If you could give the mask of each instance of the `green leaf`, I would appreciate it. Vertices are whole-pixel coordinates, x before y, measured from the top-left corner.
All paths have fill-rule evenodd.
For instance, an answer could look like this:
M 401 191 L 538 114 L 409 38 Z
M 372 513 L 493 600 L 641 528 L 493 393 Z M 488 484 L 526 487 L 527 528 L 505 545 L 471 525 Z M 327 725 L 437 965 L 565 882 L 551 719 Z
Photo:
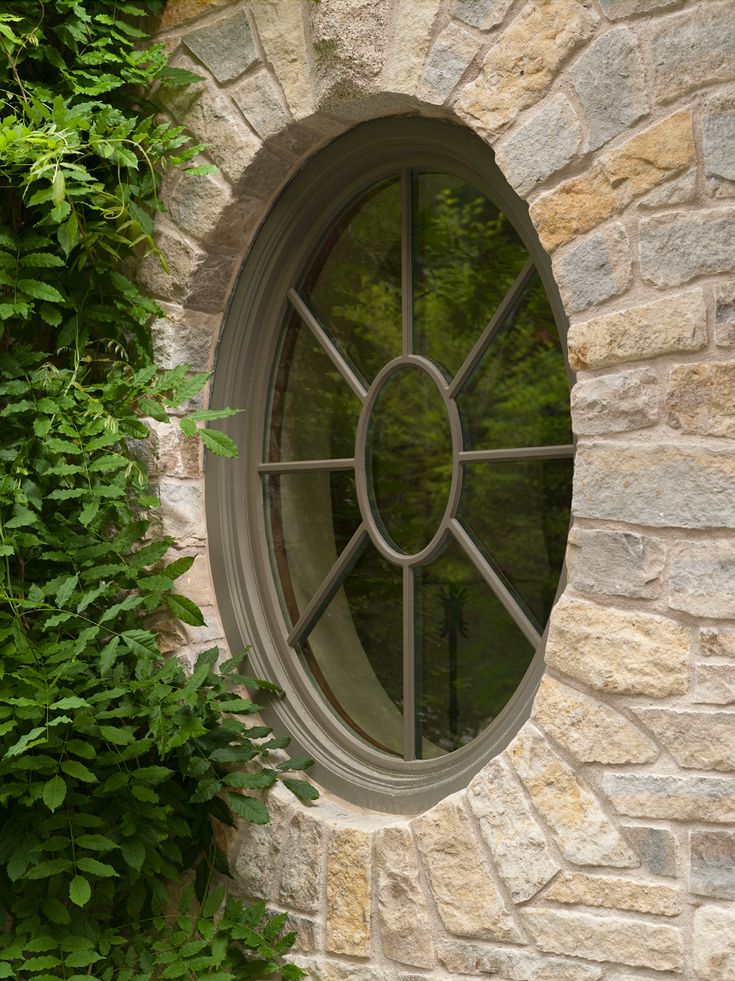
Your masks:
M 237 446 L 233 440 L 228 436 L 220 431 L 205 428 L 199 431 L 200 438 L 205 448 L 215 455 L 231 458 L 237 458 L 238 454 Z
M 228 792 L 226 796 L 229 804 L 233 812 L 248 822 L 256 824 L 267 824 L 269 821 L 269 816 L 266 808 L 261 802 L 249 796 Z
M 212 918 L 218 912 L 221 907 L 225 897 L 225 888 L 221 886 L 208 894 L 201 907 L 201 915 L 207 919 Z
M 55 594 L 56 603 L 60 607 L 64 607 L 72 595 L 78 583 L 80 577 L 76 574 L 71 576 L 65 577 Z
M 196 603 L 186 597 L 176 594 L 172 594 L 166 597 L 166 602 L 170 610 L 178 619 L 187 624 L 193 626 L 203 626 L 205 623 L 202 613 Z
M 304 771 L 314 765 L 314 760 L 309 757 L 295 757 L 289 760 L 277 763 L 274 769 L 281 771 Z
M 63 303 L 65 299 L 60 292 L 54 287 L 46 283 L 37 280 L 27 279 L 20 279 L 17 284 L 18 288 L 28 296 L 48 302 Z
M 196 421 L 212 421 L 230 417 L 234 415 L 239 414 L 242 410 L 227 407 L 222 409 L 205 409 L 193 411 L 189 414 L 189 418 Z
M 67 696 L 53 703 L 50 707 L 50 709 L 70 709 L 91 707 L 89 702 L 85 699 L 78 696 Z
M 24 877 L 27 879 L 36 880 L 50 877 L 69 870 L 72 866 L 71 861 L 67 859 L 57 858 L 40 863 L 26 872 Z
M 96 876 L 103 877 L 116 877 L 119 875 L 114 868 L 108 864 L 100 862 L 96 859 L 85 857 L 77 859 L 77 867 L 83 871 Z
M 80 238 L 79 233 L 78 220 L 75 212 L 72 212 L 66 220 L 66 221 L 59 225 L 57 236 L 59 244 L 63 250 L 67 257 L 78 243 Z
M 98 782 L 97 776 L 93 773 L 82 763 L 77 760 L 64 760 L 61 764 L 61 768 L 63 772 L 72 777 L 87 783 Z
M 46 806 L 53 812 L 62 804 L 66 796 L 67 791 L 67 787 L 65 782 L 60 775 L 55 776 L 44 785 L 43 794 L 43 800 Z
M 236 772 L 228 774 L 222 779 L 227 786 L 242 789 L 253 789 L 258 790 L 267 789 L 275 783 L 277 778 L 274 772 L 270 771 L 263 771 L 255 773 L 248 773 Z
M 74 904 L 80 907 L 85 906 L 91 897 L 91 888 L 87 879 L 80 875 L 76 875 L 71 881 L 69 889 L 69 898 Z
M 118 844 L 105 836 L 100 834 L 80 834 L 75 839 L 75 845 L 79 848 L 102 852 L 106 852 L 118 848 Z
M 131 867 L 138 870 L 142 868 L 145 858 L 145 846 L 139 839 L 130 839 L 121 844 L 121 850 L 122 856 L 126 863 Z
M 320 795 L 317 789 L 311 784 L 305 781 L 288 778 L 283 778 L 282 783 L 296 796 L 303 801 L 312 801 L 318 799 Z
M 162 575 L 172 581 L 178 578 L 189 570 L 195 561 L 196 556 L 184 556 L 175 560 L 168 565 L 161 571 Z
M 199 432 L 195 422 L 188 418 L 183 418 L 180 422 L 180 428 L 186 437 L 193 437 Z
M 51 897 L 47 897 L 41 901 L 41 909 L 46 916 L 52 923 L 60 925 L 68 925 L 71 921 L 69 912 L 65 906 L 57 899 Z
M 64 267 L 64 260 L 54 253 L 48 252 L 24 254 L 21 259 L 19 264 L 23 267 L 52 268 Z

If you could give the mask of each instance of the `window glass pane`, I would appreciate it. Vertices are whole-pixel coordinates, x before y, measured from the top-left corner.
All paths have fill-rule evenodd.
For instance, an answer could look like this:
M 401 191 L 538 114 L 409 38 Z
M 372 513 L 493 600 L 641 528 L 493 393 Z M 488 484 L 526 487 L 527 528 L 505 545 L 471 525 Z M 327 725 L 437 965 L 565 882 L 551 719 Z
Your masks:
M 417 586 L 417 710 L 423 756 L 430 757 L 449 752 L 468 743 L 487 727 L 503 708 L 524 676 L 533 658 L 534 650 L 455 541 L 437 560 L 422 568 Z
M 381 389 L 373 410 L 367 460 L 368 473 L 371 479 L 376 521 L 392 544 L 409 554 L 415 554 L 428 544 L 437 532 L 445 510 L 450 489 L 452 465 L 450 426 L 445 406 L 434 381 L 421 369 L 408 367 L 389 377 Z
M 540 631 L 549 616 L 562 568 L 568 532 L 572 487 L 572 459 L 567 459 L 465 464 L 461 508 L 461 520 L 506 579 L 532 614 Z
M 313 334 L 294 312 L 290 317 L 283 338 L 271 404 L 271 421 L 269 435 L 268 459 L 272 461 L 287 461 L 344 458 L 353 458 L 356 428 L 361 405 Z
M 372 545 L 368 545 L 352 571 L 313 629 L 302 649 L 315 677 L 335 711 L 363 738 L 390 753 L 403 756 L 402 570 L 384 561 Z
M 265 487 L 271 557 L 284 609 L 290 626 L 294 625 L 317 591 L 361 521 L 356 499 L 354 476 L 352 471 L 269 474 L 265 479 Z
M 458 370 L 528 258 L 528 253 L 510 222 L 485 195 L 460 178 L 445 174 L 425 173 L 413 175 L 414 349 L 442 367 L 450 377 Z
M 397 177 L 376 185 L 348 210 L 327 236 L 304 284 L 302 293 L 324 327 L 350 362 L 369 384 L 385 362 L 402 353 L 401 290 L 401 180 Z
M 572 436 L 569 403 L 569 385 L 559 335 L 549 303 L 540 280 L 535 275 L 519 302 L 491 342 L 483 357 L 460 392 L 457 402 L 462 416 L 465 433 L 465 449 L 486 449 L 571 444 Z

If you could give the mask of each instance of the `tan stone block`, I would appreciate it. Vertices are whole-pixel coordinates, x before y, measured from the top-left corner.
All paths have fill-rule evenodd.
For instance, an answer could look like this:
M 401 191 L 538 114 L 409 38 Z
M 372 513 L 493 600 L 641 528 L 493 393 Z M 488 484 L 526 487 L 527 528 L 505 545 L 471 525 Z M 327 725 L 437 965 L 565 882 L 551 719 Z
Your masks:
M 699 629 L 699 647 L 701 655 L 709 657 L 722 657 L 735 658 L 735 630 L 708 628 Z
M 211 10 L 237 2 L 237 0 L 167 0 L 157 24 L 157 30 L 162 32 L 171 30 L 181 24 L 203 15 Z
M 322 821 L 298 809 L 284 840 L 279 893 L 281 903 L 288 908 L 306 912 L 316 912 L 320 905 L 322 860 L 325 846 L 325 830 Z
M 682 934 L 679 930 L 670 926 L 654 925 L 645 921 L 608 916 L 602 917 L 588 914 L 526 908 L 521 914 L 524 923 L 532 934 L 539 948 L 554 953 L 583 957 L 594 961 L 609 962 L 637 967 L 647 967 L 662 971 L 680 972 L 684 967 Z
M 676 366 L 669 374 L 669 385 L 665 403 L 668 414 L 667 422 L 671 427 L 685 432 L 708 436 L 735 437 L 735 365 L 731 363 L 719 364 L 703 363 Z
M 416 851 L 408 825 L 398 825 L 386 828 L 377 835 L 376 858 L 378 869 L 377 886 L 382 948 L 388 957 L 402 964 L 429 969 L 434 967 L 437 959 L 432 938 L 432 929 L 425 897 L 421 886 Z
M 528 790 L 533 803 L 552 831 L 565 858 L 577 865 L 599 865 L 617 867 L 635 867 L 640 863 L 614 825 L 607 817 L 591 790 L 550 746 L 544 736 L 528 722 L 507 750 L 518 774 Z
M 394 6 L 388 33 L 388 45 L 381 80 L 382 90 L 413 96 L 416 91 L 431 38 L 432 29 L 441 5 L 441 0 L 399 0 Z
M 371 879 L 371 835 L 358 829 L 340 829 L 334 831 L 329 845 L 327 879 L 326 949 L 332 953 L 345 954 L 362 957 L 370 957 L 371 947 L 370 925 Z
M 533 708 L 533 717 L 555 740 L 580 761 L 613 764 L 650 762 L 658 756 L 658 750 L 654 743 L 637 727 L 622 715 L 601 702 L 546 676 L 537 693 Z
M 700 981 L 731 981 L 735 974 L 735 909 L 715 906 L 703 906 L 694 912 L 694 966 Z
M 567 904 L 576 904 L 668 916 L 677 916 L 682 910 L 679 891 L 669 886 L 607 876 L 578 873 L 562 873 L 543 894 L 545 899 Z
M 526 800 L 522 790 L 507 763 L 497 757 L 473 779 L 468 789 L 468 798 L 479 823 L 481 833 L 504 880 L 514 901 L 523 902 L 534 896 L 559 870 L 560 866 L 551 851 L 544 832 Z
M 517 117 L 521 111 L 539 101 L 548 90 L 560 68 L 582 44 L 592 36 L 599 19 L 589 0 L 530 0 L 490 48 L 478 79 L 460 92 L 456 105 L 457 114 L 484 137 L 491 137 Z
M 735 770 L 735 712 L 682 711 L 672 709 L 642 708 L 634 710 L 636 714 L 677 762 L 681 767 L 708 770 Z
M 294 116 L 298 120 L 310 114 L 314 107 L 311 66 L 305 29 L 305 21 L 302 5 L 291 0 L 258 0 L 251 8 L 267 60 L 272 66 Z
M 538 199 L 530 208 L 530 213 L 545 248 L 550 251 L 593 228 L 638 197 L 690 167 L 695 158 L 691 114 L 687 112 L 677 112 L 644 130 L 621 145 L 605 152 L 588 172 L 564 183 L 554 190 Z
M 575 370 L 591 370 L 631 361 L 646 359 L 661 354 L 699 350 L 706 345 L 706 306 L 703 290 L 695 289 L 672 297 L 632 307 L 572 324 L 568 336 L 570 366 Z
M 618 812 L 633 817 L 656 818 L 678 821 L 706 821 L 720 823 L 735 823 L 735 780 L 731 777 L 676 776 L 668 774 L 630 773 L 608 773 L 602 776 L 602 791 Z
M 431 887 L 439 914 L 446 929 L 455 935 L 519 943 L 522 937 L 487 869 L 467 816 L 455 796 L 447 799 L 414 821 L 413 826 L 420 853 L 427 867 Z
M 660 697 L 683 693 L 688 688 L 689 630 L 680 624 L 655 615 L 613 609 L 582 601 L 562 599 L 552 613 L 546 652 L 547 664 L 599 690 L 624 693 L 645 694 Z
M 669 585 L 669 607 L 689 613 L 695 616 L 728 619 L 735 617 L 735 543 L 726 539 L 710 539 L 706 541 L 683 542 L 671 549 Z
M 694 701 L 703 704 L 713 704 L 722 705 L 735 703 L 735 665 L 707 664 L 697 665 L 695 672 Z
M 603 971 L 599 966 L 540 954 L 528 947 L 521 949 L 483 945 L 448 939 L 441 943 L 439 954 L 442 963 L 453 978 L 459 975 L 488 976 L 494 981 L 579 981 L 598 981 Z

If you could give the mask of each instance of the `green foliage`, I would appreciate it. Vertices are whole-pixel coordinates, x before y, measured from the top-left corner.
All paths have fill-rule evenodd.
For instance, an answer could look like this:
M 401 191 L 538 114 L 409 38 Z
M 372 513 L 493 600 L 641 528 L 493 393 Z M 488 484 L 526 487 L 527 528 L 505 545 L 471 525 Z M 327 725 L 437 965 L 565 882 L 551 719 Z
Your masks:
M 262 793 L 279 780 L 300 799 L 314 799 L 312 785 L 287 775 L 311 761 L 283 759 L 283 741 L 252 717 L 260 709 L 249 692 L 278 693 L 275 685 L 240 676 L 240 657 L 218 666 L 218 650 L 203 651 L 190 674 L 159 650 L 156 627 L 169 618 L 197 627 L 205 622 L 196 603 L 176 591 L 176 581 L 191 567 L 192 557 L 166 558 L 174 542 L 155 533 L 154 498 L 146 470 L 147 416 L 165 423 L 195 397 L 207 380 L 184 365 L 162 372 L 152 363 L 147 323 L 160 310 L 120 270 L 136 254 L 150 250 L 160 171 L 185 164 L 199 151 L 180 129 L 157 121 L 142 94 L 154 84 L 187 84 L 195 76 L 168 68 L 161 46 L 141 46 L 140 19 L 158 5 L 72 0 L 36 3 L 5 2 L 0 13 L 0 187 L 0 378 L 0 978 L 138 981 L 173 978 L 234 981 L 280 974 L 293 981 L 303 972 L 280 961 L 293 942 L 283 917 L 226 897 L 221 878 L 230 875 L 219 832 L 238 818 L 261 824 L 269 820 Z M 233 411 L 195 410 L 180 420 L 185 438 L 200 438 L 209 452 L 234 457 L 235 445 L 219 431 L 200 427 Z

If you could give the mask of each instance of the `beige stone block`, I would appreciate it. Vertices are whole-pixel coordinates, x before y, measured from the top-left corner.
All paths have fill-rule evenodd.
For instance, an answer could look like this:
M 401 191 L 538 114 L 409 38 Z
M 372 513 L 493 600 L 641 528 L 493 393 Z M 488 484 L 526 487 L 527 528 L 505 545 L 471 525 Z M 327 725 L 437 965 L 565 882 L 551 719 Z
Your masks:
M 731 981 L 735 974 L 735 911 L 732 907 L 704 906 L 694 912 L 694 966 L 700 981 Z
M 321 104 L 339 108 L 368 91 L 376 88 L 375 83 L 382 70 L 388 34 L 387 29 L 391 5 L 385 0 L 320 0 L 320 3 L 305 3 L 302 8 L 309 25 L 312 57 L 316 75 L 317 97 Z
M 442 0 L 399 0 L 394 6 L 388 32 L 388 43 L 381 80 L 381 87 L 387 91 L 413 96 L 416 91 L 431 38 L 432 31 Z
M 597 762 L 607 764 L 638 763 L 652 762 L 658 755 L 658 748 L 639 728 L 618 712 L 597 700 L 546 676 L 537 693 L 533 708 L 533 717 L 556 741 L 581 762 Z
M 175 590 L 190 598 L 200 606 L 213 606 L 215 602 L 207 558 L 205 552 L 196 552 L 195 561 L 187 572 L 175 580 Z M 165 556 L 165 562 L 169 563 L 186 554 L 191 554 L 192 550 L 181 551 L 173 550 Z
M 158 31 L 168 31 L 182 24 L 207 13 L 212 10 L 238 2 L 238 0 L 167 0 L 157 24 Z
M 457 99 L 456 109 L 459 116 L 486 138 L 493 137 L 504 127 L 515 120 L 521 111 L 539 101 L 546 93 L 561 67 L 581 45 L 591 37 L 599 20 L 590 0 L 530 0 L 490 48 L 478 79 L 464 88 Z
M 617 867 L 634 867 L 640 864 L 614 825 L 604 813 L 599 802 L 588 786 L 550 746 L 544 736 L 528 722 L 507 750 L 518 774 L 528 790 L 533 803 L 552 831 L 565 858 L 577 865 L 599 865 Z
M 660 399 L 657 373 L 651 369 L 642 368 L 580 381 L 572 389 L 571 402 L 574 430 L 577 435 L 601 435 L 607 433 L 636 430 L 654 425 L 658 420 Z
M 631 611 L 623 611 L 571 599 L 561 599 L 552 613 L 546 651 L 547 665 L 602 691 L 650 695 L 660 697 L 683 693 L 688 687 L 688 662 L 691 643 L 689 629 L 663 617 Z
M 183 480 L 172 477 L 163 477 L 158 482 L 161 505 L 161 517 L 163 534 L 172 536 L 180 548 L 203 543 L 206 539 L 203 499 L 201 484 L 198 480 Z
M 363 963 L 352 963 L 340 962 L 328 959 L 321 955 L 311 957 L 299 956 L 293 960 L 306 971 L 309 981 L 396 981 L 396 973 L 377 967 L 371 967 Z
M 707 770 L 735 770 L 735 712 L 684 711 L 673 709 L 642 708 L 633 710 L 641 720 L 653 733 L 662 747 L 667 749 L 681 767 Z
M 426 865 L 436 906 L 445 928 L 451 933 L 461 936 L 518 943 L 522 940 L 521 933 L 506 907 L 499 891 L 489 874 L 467 816 L 455 796 L 447 799 L 414 821 L 413 826 L 421 856 Z
M 564 183 L 554 190 L 538 199 L 529 209 L 545 248 L 550 251 L 593 228 L 638 197 L 689 168 L 695 159 L 691 114 L 683 111 L 675 113 L 646 129 L 622 144 L 604 152 L 588 172 Z
M 380 920 L 380 932 L 383 951 L 392 960 L 415 967 L 432 969 L 437 960 L 432 937 L 433 931 L 424 894 L 421 886 L 416 851 L 408 824 L 384 828 L 378 835 L 376 845 L 378 907 Z
M 602 778 L 602 791 L 618 812 L 632 817 L 659 818 L 676 821 L 706 821 L 718 823 L 735 823 L 735 779 L 722 777 L 678 776 L 667 774 L 605 773 Z
M 333 832 L 328 851 L 326 925 L 326 948 L 329 952 L 362 957 L 369 957 L 371 951 L 370 914 L 371 890 L 371 835 L 358 829 L 340 828 Z
M 301 810 L 297 810 L 283 842 L 279 894 L 281 903 L 287 908 L 305 912 L 316 912 L 320 906 L 323 857 L 325 849 L 325 831 L 323 822 Z
M 632 307 L 572 324 L 568 336 L 570 366 L 575 370 L 592 370 L 626 362 L 645 359 L 663 354 L 699 350 L 706 345 L 706 305 L 702 289 L 693 289 L 675 296 Z
M 481 833 L 492 855 L 493 859 L 515 902 L 523 902 L 534 896 L 559 870 L 560 866 L 551 851 L 544 832 L 526 800 L 522 790 L 507 763 L 499 758 L 494 760 L 475 777 L 468 788 L 468 798 L 479 823 Z
M 580 873 L 562 873 L 543 894 L 545 899 L 567 904 L 590 906 L 667 916 L 677 916 L 682 910 L 680 894 L 678 890 L 669 886 L 601 875 L 591 875 Z
M 477 53 L 480 45 L 476 36 L 454 23 L 450 23 L 436 39 L 425 62 L 418 90 L 418 96 L 422 101 L 435 105 L 442 105 L 448 99 Z
M 152 472 L 162 475 L 189 478 L 196 478 L 200 476 L 200 444 L 198 438 L 185 436 L 179 427 L 177 419 L 167 424 L 152 420 L 147 423 L 151 431 L 150 442 L 151 457 L 150 462 Z
M 708 657 L 720 657 L 735 658 L 735 630 L 712 628 L 700 628 L 699 635 L 699 650 L 702 655 Z
M 656 970 L 680 972 L 684 966 L 682 933 L 677 929 L 666 925 L 655 925 L 641 920 L 540 909 L 527 908 L 521 912 L 523 921 L 533 936 L 539 948 L 553 953 L 577 956 L 600 962 L 611 962 L 628 966 L 652 968 Z
M 722 705 L 735 703 L 735 665 L 703 664 L 697 666 L 695 670 L 695 684 L 693 698 L 697 703 L 706 704 Z
M 716 539 L 705 541 L 685 542 L 672 548 L 669 583 L 669 607 L 690 613 L 694 616 L 729 619 L 735 617 L 735 543 L 729 540 Z
M 582 593 L 643 598 L 656 598 L 662 589 L 660 578 L 664 568 L 666 554 L 662 543 L 651 537 L 639 535 L 632 532 L 598 530 L 575 527 L 570 530 L 567 564 L 568 580 L 575 590 Z
M 291 0 L 257 0 L 251 7 L 266 58 L 273 68 L 295 119 L 299 119 L 309 115 L 314 110 L 314 98 L 308 40 L 305 31 L 305 21 L 302 5 Z
M 670 426 L 683 432 L 716 437 L 735 437 L 735 364 L 729 363 L 718 364 L 705 363 L 675 366 L 669 374 L 669 384 L 666 399 L 667 421 Z
M 450 939 L 442 941 L 439 953 L 440 960 L 454 979 L 457 975 L 488 976 L 494 981 L 578 981 L 598 981 L 603 971 L 599 966 L 566 959 L 544 956 L 529 948 L 517 949 L 476 944 Z

